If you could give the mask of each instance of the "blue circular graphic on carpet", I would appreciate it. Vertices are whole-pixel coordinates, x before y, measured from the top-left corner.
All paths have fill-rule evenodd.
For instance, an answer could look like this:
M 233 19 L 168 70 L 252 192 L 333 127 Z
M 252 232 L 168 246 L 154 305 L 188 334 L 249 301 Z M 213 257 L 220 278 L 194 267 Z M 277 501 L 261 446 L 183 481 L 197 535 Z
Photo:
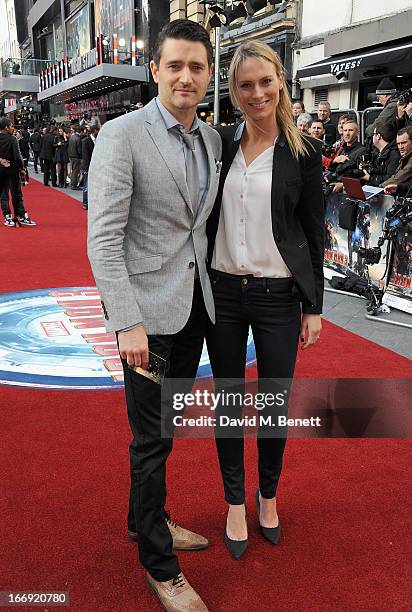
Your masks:
M 36 388 L 89 390 L 118 389 L 123 387 L 123 374 L 114 333 L 106 333 L 99 295 L 96 287 L 70 287 L 62 288 L 24 291 L 0 294 L 0 384 Z M 211 378 L 210 361 L 204 344 L 197 378 Z M 247 357 L 248 366 L 255 362 L 255 351 L 252 337 L 249 333 Z

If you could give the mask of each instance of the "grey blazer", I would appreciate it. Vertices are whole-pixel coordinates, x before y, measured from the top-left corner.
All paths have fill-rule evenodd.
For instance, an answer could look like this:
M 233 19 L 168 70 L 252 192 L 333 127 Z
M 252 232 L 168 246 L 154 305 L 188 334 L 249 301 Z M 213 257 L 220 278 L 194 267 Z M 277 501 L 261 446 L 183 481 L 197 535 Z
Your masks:
M 97 138 L 88 175 L 89 202 L 88 255 L 101 298 L 107 331 L 115 331 L 142 324 L 147 334 L 174 334 L 181 330 L 187 322 L 191 310 L 196 260 L 206 308 L 210 318 L 214 323 L 214 306 L 210 283 L 206 268 L 207 247 L 206 222 L 213 206 L 219 183 L 221 151 L 221 139 L 216 131 L 200 120 L 200 130 L 207 152 L 209 164 L 208 190 L 197 213 L 194 217 L 186 181 L 172 148 L 163 119 L 154 99 L 146 107 L 115 119 L 104 125 Z

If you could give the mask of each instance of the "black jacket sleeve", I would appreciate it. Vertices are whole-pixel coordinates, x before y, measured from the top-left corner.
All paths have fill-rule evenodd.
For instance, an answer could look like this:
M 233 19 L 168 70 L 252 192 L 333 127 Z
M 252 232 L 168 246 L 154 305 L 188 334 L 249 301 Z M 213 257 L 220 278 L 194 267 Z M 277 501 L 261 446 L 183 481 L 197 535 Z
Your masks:
M 302 302 L 302 310 L 304 314 L 322 314 L 324 283 L 323 265 L 324 257 L 324 199 L 322 185 L 322 152 L 321 143 L 309 138 L 307 144 L 309 154 L 303 158 L 303 188 L 297 211 L 298 216 L 308 243 L 315 283 L 316 302 L 313 306 L 305 298 Z
M 389 154 L 387 161 L 383 169 L 382 167 L 380 173 L 372 174 L 367 184 L 374 186 L 378 186 L 389 178 L 395 174 L 399 163 L 400 155 L 396 149 L 392 149 Z

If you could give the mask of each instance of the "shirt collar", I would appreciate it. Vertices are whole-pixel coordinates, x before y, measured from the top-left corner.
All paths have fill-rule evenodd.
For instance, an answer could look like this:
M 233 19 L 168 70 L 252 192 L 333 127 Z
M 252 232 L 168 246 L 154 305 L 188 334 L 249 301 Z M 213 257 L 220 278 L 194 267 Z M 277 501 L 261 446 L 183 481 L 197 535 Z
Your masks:
M 160 113 L 164 121 L 167 131 L 177 126 L 182 127 L 178 120 L 167 110 L 158 97 L 156 97 L 155 100 Z M 195 115 L 192 125 L 189 132 L 196 130 L 199 126 L 199 121 L 197 115 Z

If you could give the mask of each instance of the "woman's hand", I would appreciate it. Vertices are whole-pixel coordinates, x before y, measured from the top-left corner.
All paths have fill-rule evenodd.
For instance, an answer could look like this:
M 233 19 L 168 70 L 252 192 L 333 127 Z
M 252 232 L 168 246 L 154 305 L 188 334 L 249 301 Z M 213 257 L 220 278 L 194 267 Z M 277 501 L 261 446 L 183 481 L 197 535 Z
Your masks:
M 301 348 L 304 350 L 315 343 L 319 338 L 322 327 L 320 315 L 316 314 L 303 314 L 301 322 L 300 337 L 302 344 Z

